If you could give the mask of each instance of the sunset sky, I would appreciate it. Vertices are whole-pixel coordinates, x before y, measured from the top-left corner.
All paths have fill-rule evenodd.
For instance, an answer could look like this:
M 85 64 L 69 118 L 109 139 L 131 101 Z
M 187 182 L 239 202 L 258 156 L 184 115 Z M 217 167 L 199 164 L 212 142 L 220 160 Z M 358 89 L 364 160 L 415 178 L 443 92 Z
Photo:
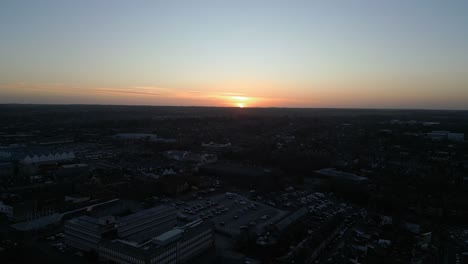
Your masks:
M 139 105 L 200 105 L 204 106 L 390 108 L 468 109 L 468 0 L 324 0 L 320 1 L 230 0 L 207 1 L 203 0 L 167 0 L 163 1 L 113 0 L 0 0 L 0 103 L 114 104 Z

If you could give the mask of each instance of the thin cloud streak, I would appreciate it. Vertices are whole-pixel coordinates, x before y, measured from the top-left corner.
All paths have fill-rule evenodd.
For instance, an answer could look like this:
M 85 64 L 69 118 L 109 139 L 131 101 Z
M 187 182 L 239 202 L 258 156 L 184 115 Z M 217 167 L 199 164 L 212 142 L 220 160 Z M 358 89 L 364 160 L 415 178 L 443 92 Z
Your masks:
M 12 84 L 0 84 L 0 93 L 11 95 L 30 94 L 33 98 L 29 101 L 33 101 L 35 95 L 41 97 L 48 96 L 60 98 L 67 98 L 71 100 L 74 98 L 92 98 L 94 103 L 97 100 L 105 104 L 112 102 L 122 103 L 127 101 L 133 104 L 147 104 L 162 105 L 166 104 L 175 105 L 202 105 L 207 106 L 211 105 L 220 106 L 236 106 L 241 101 L 250 107 L 279 105 L 293 102 L 292 100 L 270 97 L 266 97 L 250 96 L 245 93 L 224 92 L 195 90 L 175 89 L 152 86 L 133 86 L 125 88 L 89 87 L 68 86 L 62 83 L 36 83 L 38 84 L 20 82 Z M 154 98 L 157 100 L 150 100 Z

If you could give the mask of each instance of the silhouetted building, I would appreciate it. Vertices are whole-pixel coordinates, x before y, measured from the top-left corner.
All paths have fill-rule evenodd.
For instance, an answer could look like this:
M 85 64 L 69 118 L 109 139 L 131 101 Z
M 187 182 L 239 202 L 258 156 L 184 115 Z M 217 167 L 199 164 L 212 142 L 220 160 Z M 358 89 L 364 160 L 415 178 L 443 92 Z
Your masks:
M 170 230 L 160 235 L 140 243 L 134 241 L 121 239 L 107 240 L 103 240 L 99 249 L 99 256 L 101 258 L 119 263 L 149 264 L 158 263 L 184 263 L 213 246 L 214 238 L 214 232 L 211 223 L 200 220 L 196 220 L 183 226 Z
M 143 240 L 147 237 L 152 235 L 159 234 L 175 226 L 177 216 L 177 212 L 175 208 L 168 206 L 159 206 L 154 208 L 149 209 L 138 212 L 119 219 L 117 225 L 117 232 L 120 237 L 137 241 Z
M 15 147 L 11 148 L 0 148 L 0 160 L 14 161 L 27 164 L 46 163 L 51 162 L 66 161 L 75 159 L 75 155 L 74 152 L 66 149 L 58 148 L 36 147 Z
M 87 216 L 83 216 L 70 220 L 65 223 L 65 233 L 66 243 L 73 247 L 88 251 L 98 249 L 98 244 L 106 234 L 116 234 L 120 239 L 130 240 L 139 243 L 154 235 L 158 235 L 174 227 L 176 223 L 176 210 L 168 206 L 159 206 L 132 214 L 122 218 L 117 218 L 110 216 L 102 218 L 94 218 Z
M 100 242 L 106 234 L 108 234 L 114 230 L 115 230 L 115 225 L 116 223 L 115 218 L 111 217 L 101 218 L 100 219 L 87 216 L 82 216 L 65 222 L 64 231 L 65 229 L 65 243 L 70 246 L 82 250 L 87 251 L 91 251 L 93 250 L 97 252 Z

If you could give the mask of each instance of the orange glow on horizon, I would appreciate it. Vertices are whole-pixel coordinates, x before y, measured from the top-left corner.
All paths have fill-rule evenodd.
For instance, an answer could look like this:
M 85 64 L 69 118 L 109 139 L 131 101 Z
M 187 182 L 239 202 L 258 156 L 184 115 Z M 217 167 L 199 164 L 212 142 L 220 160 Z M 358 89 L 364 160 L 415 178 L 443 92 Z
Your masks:
M 0 83 L 0 103 L 10 103 L 14 102 L 38 104 L 82 104 L 153 105 L 198 106 L 212 106 L 241 108 L 262 107 L 337 107 L 352 108 L 356 107 L 379 108 L 390 108 L 394 107 L 409 108 L 424 108 L 431 104 L 441 109 L 443 104 L 452 104 L 454 108 L 464 109 L 468 95 L 464 82 L 460 80 L 438 80 L 428 79 L 423 81 L 407 80 L 391 80 L 383 79 L 361 80 L 355 79 L 346 83 L 342 81 L 318 82 L 309 86 L 296 84 L 296 91 L 292 90 L 293 85 L 277 85 L 266 83 L 258 84 L 247 82 L 243 86 L 240 82 L 215 85 L 197 86 L 192 88 L 132 85 L 121 85 L 95 86 L 90 84 L 84 85 L 79 85 L 63 83 L 29 83 L 25 82 L 13 83 Z M 437 90 L 444 85 L 448 85 L 453 92 L 449 94 Z
M 252 98 L 247 97 L 243 96 L 239 96 L 235 95 L 237 96 L 229 96 L 227 99 L 233 104 L 240 108 L 243 108 L 247 106 L 247 102 L 251 102 L 252 100 Z

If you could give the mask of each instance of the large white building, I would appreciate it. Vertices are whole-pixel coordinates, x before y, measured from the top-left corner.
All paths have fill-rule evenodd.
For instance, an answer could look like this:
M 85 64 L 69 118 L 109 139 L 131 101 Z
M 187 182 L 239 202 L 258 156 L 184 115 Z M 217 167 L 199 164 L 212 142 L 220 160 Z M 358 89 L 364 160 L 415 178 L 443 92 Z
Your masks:
M 158 264 L 181 263 L 186 262 L 213 246 L 214 240 L 214 229 L 212 223 L 203 221 L 199 219 L 180 227 L 174 227 L 176 216 L 176 211 L 173 207 L 161 206 L 136 213 L 123 218 L 108 217 L 100 218 L 94 218 L 87 216 L 82 216 L 65 222 L 65 241 L 67 245 L 85 251 L 96 251 L 101 259 L 123 264 Z
M 68 245 L 85 251 L 98 250 L 98 245 L 102 239 L 108 235 L 114 234 L 123 239 L 133 241 L 139 243 L 151 237 L 162 233 L 173 228 L 176 224 L 177 212 L 173 207 L 165 206 L 159 206 L 132 214 L 122 218 L 116 218 L 111 216 L 102 218 L 95 218 L 87 216 L 83 216 L 69 220 L 65 224 L 65 241 Z
M 120 237 L 136 241 L 140 241 L 151 235 L 160 234 L 172 228 L 176 225 L 177 217 L 177 211 L 175 208 L 167 206 L 161 206 L 145 210 L 129 215 L 118 220 L 117 226 L 117 232 Z
M 214 230 L 211 223 L 200 220 L 196 220 L 186 225 L 168 231 L 158 236 L 141 243 L 122 239 L 104 240 L 100 243 L 99 254 L 100 258 L 123 264 L 170 264 L 183 263 L 187 262 L 206 250 L 213 246 L 214 240 Z
M 82 250 L 87 251 L 91 251 L 93 250 L 97 252 L 99 248 L 99 244 L 103 237 L 112 232 L 115 228 L 116 221 L 114 217 L 100 218 L 100 219 L 87 216 L 82 216 L 65 222 L 64 228 L 65 232 L 65 243 L 70 246 Z

